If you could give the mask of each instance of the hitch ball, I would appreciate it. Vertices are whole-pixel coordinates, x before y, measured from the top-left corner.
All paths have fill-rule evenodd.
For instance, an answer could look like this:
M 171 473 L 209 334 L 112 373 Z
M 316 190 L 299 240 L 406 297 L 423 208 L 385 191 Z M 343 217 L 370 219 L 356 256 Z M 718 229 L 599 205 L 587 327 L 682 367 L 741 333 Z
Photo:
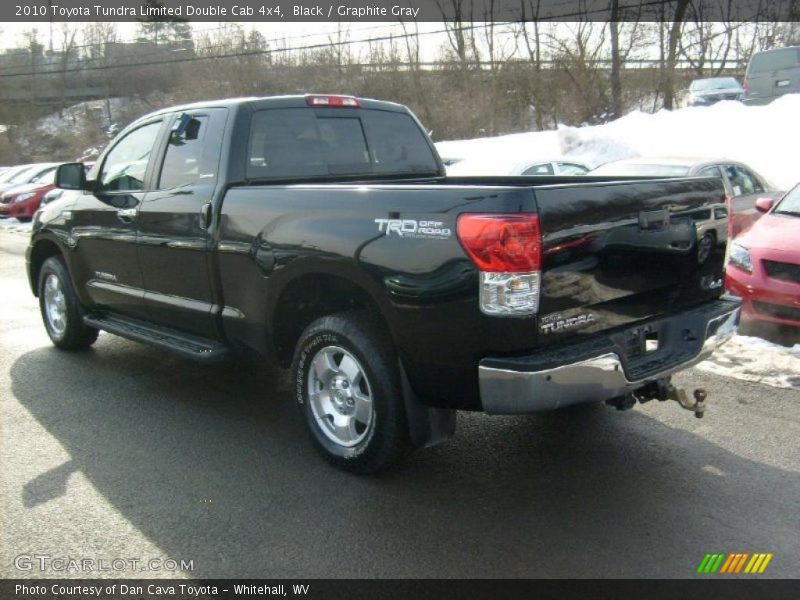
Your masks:
M 707 391 L 701 388 L 697 388 L 699 389 L 694 390 L 693 395 L 695 399 L 695 409 L 694 413 L 696 418 L 703 418 L 704 414 L 705 407 L 704 403 L 707 397 Z

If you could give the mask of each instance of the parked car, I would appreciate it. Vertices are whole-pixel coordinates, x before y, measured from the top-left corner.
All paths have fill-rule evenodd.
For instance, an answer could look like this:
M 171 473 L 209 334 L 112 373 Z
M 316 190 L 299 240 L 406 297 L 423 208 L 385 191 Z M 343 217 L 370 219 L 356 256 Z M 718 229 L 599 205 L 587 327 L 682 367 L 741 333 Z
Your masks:
M 586 165 L 571 159 L 533 160 L 509 161 L 505 160 L 469 158 L 458 162 L 451 166 L 447 167 L 447 174 L 454 176 L 469 176 L 473 175 L 484 176 L 489 175 L 508 176 L 582 175 L 587 173 L 589 169 Z
M 723 159 L 641 157 L 607 163 L 591 171 L 591 175 L 647 176 L 666 177 L 682 177 L 687 176 L 718 177 L 722 179 L 727 195 L 726 203 L 731 214 L 729 221 L 728 237 L 732 239 L 751 226 L 762 215 L 756 208 L 756 201 L 763 197 L 775 199 L 783 194 L 752 168 L 740 162 Z
M 709 106 L 723 100 L 742 100 L 744 95 L 744 89 L 734 77 L 716 77 L 710 78 L 697 79 L 693 81 L 685 92 L 684 101 L 684 105 L 689 107 L 700 106 Z
M 754 53 L 749 61 L 744 82 L 744 102 L 748 104 L 761 105 L 766 104 L 783 95 L 800 92 L 800 46 L 775 49 Z
M 726 272 L 726 288 L 743 299 L 743 315 L 749 319 L 796 327 L 800 327 L 800 238 L 800 184 L 776 202 L 766 198 L 758 201 L 758 209 L 766 213 L 752 228 L 731 244 Z
M 446 167 L 450 167 L 464 160 L 463 158 L 459 157 L 442 157 L 441 160 L 442 160 L 442 164 Z
M 0 174 L 0 193 L 11 187 L 25 182 L 23 175 L 25 173 L 35 166 L 31 164 L 27 164 L 23 165 L 18 165 L 10 168 L 6 171 Z M 15 179 L 19 177 L 19 183 L 10 183 Z
M 292 371 L 293 395 L 317 449 L 333 464 L 360 473 L 380 470 L 413 446 L 432 445 L 454 435 L 456 409 L 512 414 L 552 410 L 572 404 L 605 401 L 621 410 L 650 399 L 675 400 L 698 416 L 704 414 L 704 394 L 698 390 L 693 399 L 670 383 L 669 376 L 706 358 L 735 332 L 740 303 L 723 298 L 724 248 L 700 263 L 696 227 L 684 214 L 720 204 L 726 195 L 721 180 L 692 178 L 620 181 L 613 178 L 449 177 L 423 127 L 405 106 L 344 96 L 312 95 L 208 102 L 170 108 L 143 117 L 119 133 L 87 177 L 79 162 L 58 167 L 58 186 L 77 191 L 37 212 L 26 257 L 31 290 L 39 299 L 44 328 L 55 346 L 65 350 L 89 347 L 103 330 L 207 363 L 245 350 L 271 358 Z
M 40 204 L 40 208 L 44 206 L 61 198 L 65 194 L 65 190 L 58 188 L 53 188 L 44 195 L 41 200 Z
M 0 217 L 13 217 L 23 222 L 30 221 L 39 207 L 43 196 L 55 187 L 54 182 L 56 165 L 49 166 L 43 169 L 39 164 L 35 169 L 27 171 L 37 173 L 26 183 L 17 185 L 0 194 Z

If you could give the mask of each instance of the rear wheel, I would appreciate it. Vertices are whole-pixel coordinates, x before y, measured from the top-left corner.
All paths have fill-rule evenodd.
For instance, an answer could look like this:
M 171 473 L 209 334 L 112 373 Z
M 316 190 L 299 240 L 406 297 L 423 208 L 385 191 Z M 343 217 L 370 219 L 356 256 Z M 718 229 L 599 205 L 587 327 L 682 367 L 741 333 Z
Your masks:
M 396 357 L 387 336 L 365 315 L 358 312 L 323 317 L 313 322 L 302 334 L 296 349 L 292 368 L 295 396 L 300 405 L 314 444 L 330 462 L 344 469 L 363 474 L 377 471 L 389 465 L 410 448 Z
M 86 348 L 95 342 L 98 336 L 97 330 L 87 326 L 83 323 L 80 304 L 72 286 L 71 280 L 64 264 L 59 257 L 50 257 L 44 263 L 40 271 L 38 285 L 40 308 L 44 324 L 49 337 L 56 347 L 68 350 Z

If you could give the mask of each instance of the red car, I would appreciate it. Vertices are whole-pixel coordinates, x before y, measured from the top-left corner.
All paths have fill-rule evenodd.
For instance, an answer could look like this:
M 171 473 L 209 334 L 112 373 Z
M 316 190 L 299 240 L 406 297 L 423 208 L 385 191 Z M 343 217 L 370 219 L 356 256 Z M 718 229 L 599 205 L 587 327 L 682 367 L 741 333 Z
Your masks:
M 732 293 L 743 298 L 743 318 L 789 326 L 800 327 L 800 238 L 800 184 L 776 203 L 770 198 L 760 198 L 756 204 L 758 210 L 765 213 L 750 229 L 730 243 L 726 274 L 726 288 Z
M 0 217 L 14 217 L 21 221 L 30 221 L 37 210 L 44 195 L 55 187 L 54 180 L 56 165 L 42 165 L 41 170 L 30 172 L 34 175 L 26 183 L 12 187 L 0 195 Z

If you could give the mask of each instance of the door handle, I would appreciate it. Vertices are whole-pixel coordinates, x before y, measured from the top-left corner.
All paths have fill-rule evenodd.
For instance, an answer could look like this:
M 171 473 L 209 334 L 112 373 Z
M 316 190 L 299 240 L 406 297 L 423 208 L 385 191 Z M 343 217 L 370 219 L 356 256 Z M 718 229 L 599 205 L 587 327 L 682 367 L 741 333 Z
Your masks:
M 210 227 L 212 218 L 212 204 L 209 202 L 204 204 L 201 208 L 200 215 L 200 227 L 203 229 L 207 229 Z
M 137 216 L 138 210 L 135 208 L 130 208 L 126 209 L 120 209 L 116 212 L 119 218 L 124 221 L 129 221 L 133 219 Z

